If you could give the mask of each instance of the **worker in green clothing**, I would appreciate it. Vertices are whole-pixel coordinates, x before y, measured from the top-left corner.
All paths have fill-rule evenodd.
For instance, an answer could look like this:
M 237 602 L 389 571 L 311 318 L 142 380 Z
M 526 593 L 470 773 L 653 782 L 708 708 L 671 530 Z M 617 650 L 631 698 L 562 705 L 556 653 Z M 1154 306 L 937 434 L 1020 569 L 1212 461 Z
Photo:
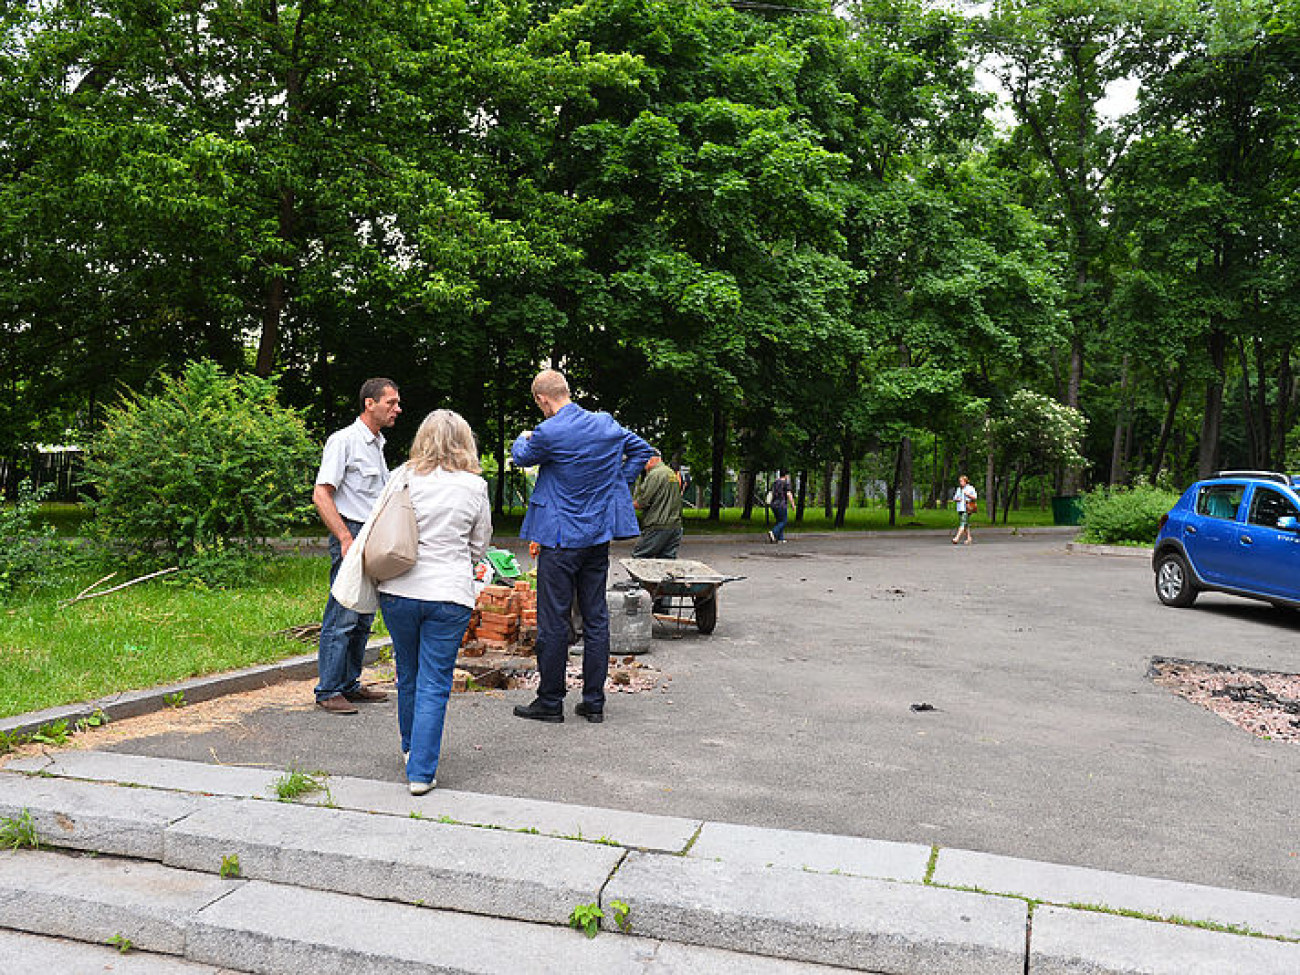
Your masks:
M 633 501 L 642 521 L 641 534 L 632 552 L 632 558 L 676 558 L 683 533 L 681 512 L 682 508 L 681 480 L 676 472 L 657 455 L 648 460 L 634 493 Z

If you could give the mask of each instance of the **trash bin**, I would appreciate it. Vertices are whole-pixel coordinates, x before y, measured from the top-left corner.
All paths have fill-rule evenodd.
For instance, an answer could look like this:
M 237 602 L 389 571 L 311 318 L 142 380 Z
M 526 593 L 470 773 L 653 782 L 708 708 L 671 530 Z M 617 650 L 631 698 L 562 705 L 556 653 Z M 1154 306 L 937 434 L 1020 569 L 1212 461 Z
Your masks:
M 1058 526 L 1077 526 L 1081 523 L 1082 507 L 1079 495 L 1057 496 L 1052 498 L 1053 523 Z

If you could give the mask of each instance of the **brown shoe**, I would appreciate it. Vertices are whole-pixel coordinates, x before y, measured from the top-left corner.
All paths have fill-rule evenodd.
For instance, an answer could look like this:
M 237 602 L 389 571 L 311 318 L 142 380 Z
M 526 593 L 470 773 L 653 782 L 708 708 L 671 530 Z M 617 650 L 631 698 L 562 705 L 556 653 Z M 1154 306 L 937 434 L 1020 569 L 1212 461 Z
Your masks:
M 356 691 L 346 692 L 343 695 L 348 701 L 360 703 L 383 702 L 388 700 L 388 694 L 372 687 L 361 685 Z
M 358 713 L 358 708 L 347 700 L 343 695 L 335 695 L 322 700 L 318 700 L 316 706 L 321 709 L 336 714 L 354 714 Z

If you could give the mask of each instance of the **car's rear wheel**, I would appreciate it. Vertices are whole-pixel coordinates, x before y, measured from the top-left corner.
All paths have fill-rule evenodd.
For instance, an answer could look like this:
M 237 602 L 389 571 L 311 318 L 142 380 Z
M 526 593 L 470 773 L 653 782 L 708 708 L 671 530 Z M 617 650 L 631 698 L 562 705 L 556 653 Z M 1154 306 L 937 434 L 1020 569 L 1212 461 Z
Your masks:
M 1155 586 L 1158 597 L 1165 605 L 1178 608 L 1184 608 L 1192 605 L 1198 594 L 1187 561 L 1177 552 L 1170 552 L 1161 557 L 1156 569 Z

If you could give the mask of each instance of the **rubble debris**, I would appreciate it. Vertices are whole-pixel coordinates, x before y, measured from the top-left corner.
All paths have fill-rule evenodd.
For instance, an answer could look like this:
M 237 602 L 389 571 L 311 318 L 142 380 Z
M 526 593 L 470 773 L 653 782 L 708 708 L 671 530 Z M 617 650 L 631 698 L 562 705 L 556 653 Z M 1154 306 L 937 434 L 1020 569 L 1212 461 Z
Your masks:
M 1149 673 L 1154 682 L 1207 709 L 1244 730 L 1264 739 L 1300 743 L 1300 674 L 1261 671 L 1218 664 L 1154 658 Z

